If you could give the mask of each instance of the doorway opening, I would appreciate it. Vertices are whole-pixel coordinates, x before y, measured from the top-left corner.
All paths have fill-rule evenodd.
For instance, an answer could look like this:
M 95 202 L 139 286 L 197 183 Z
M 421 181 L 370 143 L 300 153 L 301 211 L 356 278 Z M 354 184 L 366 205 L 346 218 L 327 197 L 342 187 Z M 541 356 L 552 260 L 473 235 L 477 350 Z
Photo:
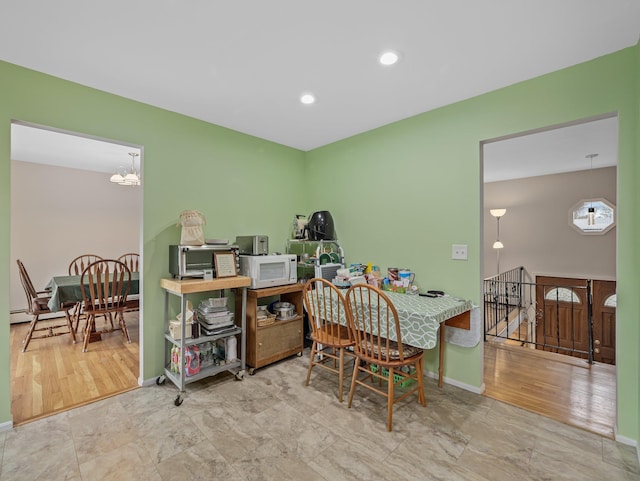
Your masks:
M 500 281 L 508 272 L 523 272 L 520 287 L 533 285 L 529 297 L 521 293 L 511 298 L 527 303 L 515 309 L 506 309 L 505 322 L 495 328 L 499 335 L 486 336 L 484 347 L 484 379 L 486 395 L 544 415 L 612 438 L 616 416 L 616 386 L 615 353 L 607 352 L 610 364 L 601 357 L 590 365 L 588 356 L 579 353 L 597 349 L 603 339 L 587 335 L 587 327 L 597 327 L 596 314 L 609 323 L 605 333 L 615 332 L 615 308 L 610 303 L 599 313 L 589 312 L 581 296 L 574 292 L 576 299 L 562 297 L 566 286 L 577 286 L 576 279 L 594 280 L 589 289 L 579 289 L 582 295 L 590 295 L 594 283 L 610 286 L 616 280 L 616 228 L 602 229 L 595 235 L 594 229 L 575 230 L 575 206 L 585 199 L 603 199 L 615 206 L 617 194 L 617 166 L 618 120 L 614 113 L 489 141 L 482 142 L 483 186 L 483 266 L 485 282 L 495 280 L 494 285 L 518 284 Z M 572 356 L 565 355 L 576 343 L 565 339 L 567 333 L 576 336 L 584 346 L 578 346 Z M 590 319 L 589 325 L 576 323 L 579 316 Z M 546 316 L 550 321 L 547 325 L 540 320 Z M 509 297 L 502 293 L 493 300 Z M 558 280 L 557 285 L 550 285 L 550 279 Z
M 112 175 L 131 166 L 131 152 L 136 153 L 137 172 L 141 172 L 143 147 L 132 144 L 20 121 L 13 121 L 11 125 L 11 198 L 10 346 L 12 422 L 17 425 L 78 406 L 137 387 L 141 370 L 139 335 L 142 319 L 139 311 L 126 312 L 126 323 L 132 342 L 124 342 L 118 331 L 101 336 L 101 341 L 90 343 L 87 352 L 82 352 L 84 319 L 76 326 L 78 342 L 74 345 L 70 334 L 31 340 L 23 353 L 26 334 L 31 319 L 16 260 L 23 263 L 36 290 L 44 291 L 54 278 L 68 276 L 71 261 L 80 255 L 93 254 L 108 259 L 116 259 L 123 254 L 132 253 L 142 254 L 142 187 L 115 184 L 109 181 Z M 44 316 L 37 326 L 46 328 L 48 323 L 60 323 L 61 309 L 51 309 L 57 312 Z M 136 274 L 142 283 L 142 272 Z M 46 298 L 51 292 L 40 294 Z

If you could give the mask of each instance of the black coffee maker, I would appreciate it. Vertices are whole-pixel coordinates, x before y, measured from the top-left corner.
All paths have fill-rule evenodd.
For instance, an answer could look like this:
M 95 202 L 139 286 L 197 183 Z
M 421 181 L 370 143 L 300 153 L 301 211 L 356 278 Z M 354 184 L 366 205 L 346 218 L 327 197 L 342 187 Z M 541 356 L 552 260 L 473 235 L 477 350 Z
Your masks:
M 335 236 L 334 223 L 331 215 L 329 211 L 317 211 L 310 215 L 307 225 L 308 239 L 313 241 L 330 240 L 336 240 Z

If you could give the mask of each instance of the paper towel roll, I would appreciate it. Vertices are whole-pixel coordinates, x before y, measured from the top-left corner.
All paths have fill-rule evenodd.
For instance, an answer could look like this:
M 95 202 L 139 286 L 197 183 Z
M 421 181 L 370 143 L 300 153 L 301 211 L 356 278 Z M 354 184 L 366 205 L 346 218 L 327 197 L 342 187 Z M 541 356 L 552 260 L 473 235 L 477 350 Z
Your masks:
M 237 340 L 235 336 L 230 337 L 225 340 L 226 361 L 227 363 L 232 362 L 237 360 Z

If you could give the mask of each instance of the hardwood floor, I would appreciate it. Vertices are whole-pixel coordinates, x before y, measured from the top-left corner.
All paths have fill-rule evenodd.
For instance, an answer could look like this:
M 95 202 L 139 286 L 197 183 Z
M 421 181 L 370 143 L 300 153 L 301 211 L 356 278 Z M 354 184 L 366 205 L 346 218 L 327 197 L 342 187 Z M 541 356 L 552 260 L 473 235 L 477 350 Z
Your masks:
M 90 343 L 86 353 L 82 352 L 82 334 L 78 332 L 76 344 L 72 344 L 70 335 L 32 340 L 26 353 L 21 352 L 23 342 L 29 323 L 10 325 L 11 407 L 14 426 L 123 392 L 138 387 L 139 365 L 139 334 L 138 311 L 125 314 L 127 326 L 132 341 L 130 345 L 125 342 L 121 331 L 103 334 L 101 341 Z M 96 326 L 100 329 L 103 320 L 98 318 Z
M 535 412 L 555 420 L 593 432 L 613 439 L 616 416 L 616 366 L 596 362 L 590 366 L 586 360 L 558 354 L 532 350 L 528 348 L 493 342 L 484 342 L 484 379 L 486 396 Z

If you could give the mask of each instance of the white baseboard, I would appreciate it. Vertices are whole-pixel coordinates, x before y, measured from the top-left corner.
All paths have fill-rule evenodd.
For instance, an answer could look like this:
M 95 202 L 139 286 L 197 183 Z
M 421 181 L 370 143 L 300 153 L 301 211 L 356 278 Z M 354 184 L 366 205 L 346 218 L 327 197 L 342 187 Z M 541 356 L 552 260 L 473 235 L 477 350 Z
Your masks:
M 480 387 L 475 386 L 467 384 L 451 378 L 443 377 L 443 382 L 477 394 L 482 394 L 485 389 L 485 385 L 483 382 Z M 438 372 L 433 372 L 427 371 L 426 376 L 434 379 L 438 379 Z
M 636 448 L 636 454 L 640 464 L 640 448 L 637 441 L 622 435 L 618 434 L 617 430 L 617 426 L 614 426 L 614 437 L 616 442 L 620 442 L 622 444 L 628 445 Z
M 28 323 L 32 321 L 32 316 L 28 314 L 23 311 L 15 311 L 10 313 L 9 321 L 11 325 L 12 324 Z M 40 320 L 52 319 L 65 318 L 64 314 L 59 312 L 44 314 L 39 317 Z
M 4 432 L 13 429 L 13 422 L 11 421 L 6 421 L 8 422 L 0 423 L 0 432 Z
M 150 379 L 147 379 L 145 380 L 141 378 L 138 378 L 138 382 L 139 386 L 144 387 L 148 387 L 156 384 L 156 379 L 157 381 L 158 376 L 157 376 Z
M 637 441 L 628 437 L 620 435 L 617 431 L 617 426 L 614 426 L 614 437 L 617 442 L 634 447 L 637 449 L 639 447 Z M 640 460 L 640 451 L 638 452 L 639 456 L 639 462 Z

